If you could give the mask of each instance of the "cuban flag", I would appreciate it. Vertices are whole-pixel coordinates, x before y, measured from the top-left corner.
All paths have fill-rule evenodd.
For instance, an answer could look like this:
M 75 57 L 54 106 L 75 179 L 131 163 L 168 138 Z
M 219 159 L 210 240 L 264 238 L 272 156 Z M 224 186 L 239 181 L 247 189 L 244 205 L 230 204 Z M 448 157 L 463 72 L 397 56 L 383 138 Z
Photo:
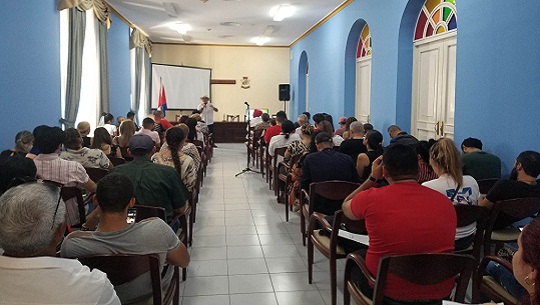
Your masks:
M 167 104 L 165 90 L 163 85 L 161 82 L 160 87 L 158 102 L 158 109 L 159 109 L 163 112 L 163 116 L 167 115 L 166 114 Z

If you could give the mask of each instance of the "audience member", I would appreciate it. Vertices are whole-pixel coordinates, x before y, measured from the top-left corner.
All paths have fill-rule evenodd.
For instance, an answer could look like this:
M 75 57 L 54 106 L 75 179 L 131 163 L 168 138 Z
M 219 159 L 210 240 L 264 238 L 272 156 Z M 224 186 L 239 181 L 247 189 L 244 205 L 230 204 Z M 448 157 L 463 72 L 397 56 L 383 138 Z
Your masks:
M 370 240 L 370 244 L 366 255 L 366 265 L 371 274 L 376 275 L 380 258 L 390 255 L 425 253 L 452 253 L 454 249 L 454 241 L 456 229 L 456 213 L 449 199 L 438 192 L 420 185 L 416 181 L 418 168 L 417 163 L 417 155 L 415 149 L 407 145 L 397 144 L 386 148 L 383 156 L 376 159 L 373 163 L 370 177 L 356 190 L 348 196 L 343 204 L 343 209 L 345 216 L 353 220 L 364 219 Z M 385 296 L 392 300 L 434 300 L 448 297 L 454 286 L 454 279 L 448 280 L 438 284 L 432 285 L 428 288 L 408 282 L 394 275 L 388 275 Z M 367 297 L 372 297 L 373 289 L 362 274 L 358 271 L 353 273 L 352 278 Z M 388 186 L 377 188 L 377 181 L 384 178 L 389 182 Z
M 134 123 L 136 130 L 136 132 L 139 128 L 139 127 L 136 122 L 135 113 L 136 112 L 130 111 L 129 111 L 126 116 L 127 119 L 132 121 Z
M 91 271 L 76 260 L 55 257 L 58 244 L 62 242 L 65 230 L 66 207 L 61 199 L 59 188 L 43 182 L 32 182 L 16 186 L 10 189 L 0 197 L 0 247 L 5 251 L 0 258 L 0 288 L 1 302 L 5 304 L 121 304 L 111 284 L 104 273 L 96 269 Z
M 197 177 L 197 166 L 191 157 L 183 153 L 181 149 L 183 144 L 187 137 L 187 135 L 181 127 L 174 127 L 167 130 L 165 137 L 167 145 L 167 149 L 160 150 L 151 157 L 152 162 L 173 167 L 177 171 L 180 176 L 182 181 L 188 190 L 188 191 L 192 192 L 195 186 Z
M 37 173 L 37 169 L 35 164 L 32 159 L 16 154 L 8 157 L 0 162 L 0 172 L 2 173 L 0 176 L 0 195 L 4 193 L 13 184 L 13 180 L 20 178 L 20 179 L 35 178 Z
M 350 138 L 342 142 L 340 146 L 340 152 L 344 153 L 350 156 L 353 160 L 357 160 L 358 155 L 362 153 L 366 153 L 367 149 L 363 142 L 364 142 L 364 130 L 363 125 L 360 121 L 356 121 L 351 123 L 350 128 Z
M 162 125 L 163 130 L 167 130 L 173 126 L 169 121 L 165 119 L 163 112 L 164 111 L 158 110 L 154 110 L 153 112 L 154 118 L 154 122 Z
M 84 121 L 81 122 L 77 124 L 77 129 L 79 132 L 83 141 L 83 147 L 85 147 L 89 148 L 91 145 L 91 139 L 88 135 L 90 134 L 91 128 L 90 124 L 88 122 Z
M 197 148 L 194 144 L 189 142 L 187 137 L 186 137 L 183 142 L 181 148 L 182 152 L 186 154 L 192 158 L 195 163 L 196 168 L 198 169 L 200 165 L 201 161 L 201 156 Z M 185 124 L 178 124 L 177 126 L 183 130 L 186 135 L 188 135 L 190 130 L 189 131 L 189 127 Z M 166 142 L 164 146 L 166 147 Z
M 318 152 L 307 155 L 303 163 L 302 174 L 300 182 L 302 189 L 309 190 L 309 185 L 314 182 L 321 182 L 335 180 L 357 182 L 359 179 L 354 162 L 350 156 L 339 152 L 333 149 L 332 134 L 320 132 L 315 139 L 315 142 Z M 323 198 L 315 203 L 314 211 L 329 215 L 333 215 L 335 211 L 340 209 L 342 201 L 335 201 Z
M 157 131 L 154 131 L 154 120 L 151 118 L 144 118 L 142 124 L 142 128 L 137 132 L 134 134 L 140 134 L 149 136 L 153 141 L 156 148 L 157 149 L 159 148 L 161 143 L 160 138 L 160 137 Z
M 468 175 L 463 175 L 462 171 L 460 154 L 453 140 L 446 138 L 441 138 L 432 146 L 429 152 L 430 156 L 430 163 L 438 178 L 430 181 L 424 182 L 423 185 L 439 192 L 446 196 L 455 204 L 477 205 L 479 197 L 479 187 L 475 179 Z M 474 241 L 474 234 L 476 230 L 476 224 L 474 223 L 464 227 L 458 227 L 456 231 L 455 250 L 461 250 L 467 249 Z
M 35 142 L 35 139 L 41 135 L 45 130 L 48 130 L 49 126 L 45 125 L 40 125 L 36 127 L 35 127 L 32 133 L 34 137 L 34 144 L 26 156 L 27 158 L 34 159 L 38 154 L 39 156 L 40 151 L 38 147 Z
M 195 140 L 201 141 L 202 143 L 202 147 L 205 148 L 206 143 L 205 145 L 204 137 L 203 133 L 201 131 L 197 130 L 197 120 L 193 118 L 188 118 L 185 123 L 189 128 L 188 139 L 191 143 Z
M 129 224 L 126 221 L 128 209 L 133 207 L 135 203 L 133 182 L 127 176 L 120 174 L 111 174 L 106 176 L 98 183 L 94 203 L 101 208 L 98 225 L 94 232 L 88 231 L 76 231 L 67 236 L 62 244 L 61 251 L 62 257 L 77 258 L 91 255 L 108 254 L 141 254 L 158 253 L 160 260 L 161 270 L 166 263 L 185 268 L 189 263 L 190 257 L 186 249 L 170 226 L 159 218 L 151 218 L 143 220 L 137 223 Z M 116 286 L 115 290 L 123 304 L 133 303 L 148 298 L 152 295 L 152 288 L 149 274 L 147 273 L 132 281 Z M 162 284 L 165 288 L 172 277 L 172 268 L 168 268 L 167 272 L 162 280 Z
M 136 134 L 130 141 L 129 151 L 135 159 L 131 162 L 116 166 L 111 172 L 124 174 L 130 178 L 135 187 L 135 195 L 137 203 L 145 205 L 165 207 L 167 220 L 172 220 L 175 213 L 182 213 L 189 195 L 186 187 L 182 182 L 179 174 L 173 167 L 152 163 L 150 156 L 154 154 L 155 150 L 154 142 L 149 136 L 142 134 Z
M 536 219 L 524 228 L 518 240 L 518 250 L 515 254 L 512 261 L 514 275 L 518 281 L 527 291 L 530 297 L 530 304 L 535 305 L 540 305 L 540 283 L 537 287 L 535 284 L 540 282 L 540 219 Z
M 79 132 L 74 128 L 68 128 L 65 132 L 65 136 L 64 145 L 67 150 L 60 152 L 60 158 L 65 160 L 79 162 L 84 168 L 96 168 L 109 169 L 113 168 L 113 165 L 103 151 L 98 149 L 90 149 L 82 146 L 82 139 Z
M 315 133 L 318 133 L 320 131 L 318 127 L 319 123 L 325 120 L 325 118 L 323 114 L 321 113 L 316 113 L 313 117 L 314 124 L 315 128 Z
M 422 183 L 428 181 L 433 180 L 438 178 L 437 174 L 433 170 L 432 166 L 430 164 L 430 160 L 429 151 L 432 146 L 437 142 L 431 138 L 429 141 L 421 140 L 418 144 L 416 148 L 418 156 L 418 164 L 419 170 L 417 179 L 418 183 Z
M 302 155 L 309 152 L 312 144 L 311 140 L 311 136 L 314 130 L 314 128 L 311 124 L 307 123 L 302 125 L 300 130 L 301 130 L 299 134 L 301 138 L 300 140 L 296 140 L 291 142 L 287 145 L 287 149 L 285 153 L 285 161 L 289 162 L 293 158 L 297 156 Z
M 270 122 L 269 124 L 270 118 L 270 117 L 268 113 L 263 113 L 261 116 L 262 121 L 259 123 L 254 127 L 254 131 L 263 130 L 265 130 L 270 127 Z
M 73 186 L 82 187 L 92 194 L 95 191 L 96 185 L 88 176 L 84 168 L 80 163 L 73 161 L 69 161 L 59 158 L 59 152 L 65 139 L 65 133 L 58 127 L 52 127 L 44 126 L 36 136 L 35 143 L 41 153 L 34 158 L 37 170 L 37 175 L 43 179 L 53 181 L 61 184 L 65 186 Z M 67 218 L 68 225 L 74 225 L 80 223 L 78 205 L 76 199 L 72 198 L 66 202 Z
M 373 130 L 368 132 L 364 138 L 363 142 L 367 149 L 367 152 L 359 154 L 356 160 L 357 171 L 362 181 L 366 181 L 371 173 L 371 169 L 373 161 L 383 154 L 383 136 L 379 131 Z
M 310 123 L 309 120 L 310 122 L 311 116 L 310 112 L 306 112 L 308 111 L 301 113 L 307 116 L 307 123 Z
M 0 161 L 1 161 L 9 157 L 9 156 L 18 155 L 25 157 L 33 146 L 34 138 L 33 134 L 29 131 L 21 131 L 16 134 L 15 141 L 15 147 L 12 149 L 5 150 L 0 153 Z
M 482 151 L 482 143 L 479 139 L 473 138 L 467 138 L 462 142 L 461 147 L 463 154 L 462 159 L 463 173 L 471 176 L 478 180 L 493 178 L 501 178 L 501 160 L 495 155 Z
M 352 122 L 359 121 L 354 117 L 348 117 L 345 124 L 345 130 L 342 137 L 345 139 L 349 139 L 350 137 L 350 125 Z
M 117 149 L 116 154 L 117 157 L 131 157 L 126 155 L 122 155 L 122 149 L 120 148 L 125 148 L 129 147 L 129 142 L 130 140 L 136 132 L 136 128 L 135 124 L 132 120 L 128 119 L 120 123 L 119 131 L 119 135 L 113 138 L 112 144 L 121 149 Z
M 265 143 L 270 143 L 271 138 L 281 133 L 281 125 L 287 118 L 286 113 L 283 111 L 278 111 L 276 114 L 275 121 L 276 119 L 276 125 L 270 127 L 265 130 L 264 139 Z
M 112 140 L 111 136 L 107 130 L 103 127 L 99 127 L 94 130 L 94 135 L 91 147 L 89 148 L 102 150 L 106 155 L 111 155 L 113 152 L 112 144 Z
M 374 129 L 373 125 L 369 123 L 365 123 L 364 125 L 363 123 L 364 130 L 367 135 L 367 131 L 368 132 L 372 130 L 374 130 Z
M 271 157 L 275 155 L 275 149 L 278 148 L 287 146 L 290 143 L 301 139 L 299 135 L 294 133 L 294 123 L 289 120 L 285 120 L 281 125 L 281 130 L 282 130 L 280 134 L 272 137 L 269 143 L 268 148 L 268 153 Z
M 191 115 L 190 118 L 194 118 L 197 121 L 196 130 L 200 132 L 204 135 L 208 135 L 210 133 L 208 128 L 206 124 L 202 119 L 201 115 L 197 113 L 195 113 Z
M 348 117 L 343 116 L 339 118 L 339 122 L 340 128 L 336 129 L 334 133 L 334 135 L 339 135 L 343 137 L 343 133 L 345 132 L 345 126 L 347 118 Z
M 330 134 L 333 135 L 332 139 L 334 146 L 340 146 L 341 144 L 344 140 L 341 136 L 337 135 L 334 135 L 334 131 L 333 126 L 330 121 L 324 120 L 320 122 L 319 123 L 318 125 L 320 132 L 325 132 Z
M 122 116 L 118 116 L 117 119 L 117 127 L 119 127 L 121 123 L 127 119 L 126 117 Z
M 298 114 L 297 122 L 295 122 L 295 128 L 296 126 L 295 132 L 296 134 L 300 134 L 301 130 L 301 127 L 305 124 L 309 124 L 309 120 L 307 116 L 304 114 L 300 114 L 299 116 Z
M 499 179 L 485 197 L 479 201 L 479 205 L 491 208 L 496 201 L 529 197 L 540 197 L 540 185 L 536 179 L 540 173 L 540 153 L 533 151 L 524 151 L 518 155 L 515 162 L 511 173 L 509 179 Z M 495 223 L 494 228 L 499 229 L 509 226 L 515 222 L 520 220 L 503 213 L 499 215 Z
M 401 130 L 401 128 L 395 125 L 392 125 L 388 127 L 388 131 L 390 138 L 391 136 L 390 145 L 395 144 L 401 144 L 410 145 L 415 147 L 418 145 L 418 141 L 414 136 L 410 135 L 406 132 Z
M 253 114 L 253 116 L 250 120 L 250 127 L 253 128 L 258 124 L 262 122 L 262 118 L 261 117 L 263 113 L 262 110 L 258 109 L 254 109 Z
M 104 116 L 104 124 L 102 127 L 106 129 L 109 134 L 111 138 L 117 135 L 117 129 L 116 125 L 113 124 L 113 120 L 114 118 L 112 114 L 108 113 Z M 95 138 L 95 133 L 94 136 Z

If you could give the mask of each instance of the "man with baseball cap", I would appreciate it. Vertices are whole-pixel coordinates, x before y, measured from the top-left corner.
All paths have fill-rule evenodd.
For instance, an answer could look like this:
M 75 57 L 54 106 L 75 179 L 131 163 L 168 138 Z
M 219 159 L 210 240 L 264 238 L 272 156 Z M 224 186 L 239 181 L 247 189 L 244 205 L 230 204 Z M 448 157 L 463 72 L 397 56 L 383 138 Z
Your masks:
M 135 159 L 131 162 L 117 166 L 111 172 L 124 174 L 131 179 L 135 187 L 135 197 L 138 204 L 163 207 L 166 211 L 167 220 L 172 220 L 174 214 L 183 212 L 189 194 L 178 173 L 173 167 L 152 163 L 150 158 L 155 152 L 155 148 L 154 143 L 149 136 L 141 134 L 136 134 L 131 138 L 128 151 Z

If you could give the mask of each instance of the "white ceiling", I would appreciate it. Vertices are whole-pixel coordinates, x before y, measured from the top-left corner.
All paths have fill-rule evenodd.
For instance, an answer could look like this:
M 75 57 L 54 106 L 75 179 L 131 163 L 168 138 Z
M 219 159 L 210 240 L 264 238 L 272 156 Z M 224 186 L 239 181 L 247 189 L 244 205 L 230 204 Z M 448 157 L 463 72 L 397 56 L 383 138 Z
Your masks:
M 125 18 L 147 34 L 153 42 L 232 45 L 255 45 L 250 40 L 255 37 L 262 36 L 268 26 L 274 26 L 273 32 L 267 36 L 271 39 L 266 46 L 288 46 L 327 15 L 346 1 L 341 0 L 184 0 L 105 0 Z M 280 22 L 274 22 L 269 14 L 271 8 L 280 4 L 289 4 L 297 8 L 295 15 Z M 189 23 L 193 29 L 186 34 L 191 37 L 186 37 L 164 25 L 173 22 Z M 235 26 L 224 26 L 219 23 L 234 22 L 240 24 Z

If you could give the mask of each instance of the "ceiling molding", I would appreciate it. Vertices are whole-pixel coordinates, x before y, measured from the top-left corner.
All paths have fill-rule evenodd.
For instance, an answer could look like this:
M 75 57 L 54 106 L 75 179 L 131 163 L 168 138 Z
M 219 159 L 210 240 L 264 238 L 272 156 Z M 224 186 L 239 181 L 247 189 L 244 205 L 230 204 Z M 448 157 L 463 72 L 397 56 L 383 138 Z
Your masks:
M 272 45 L 259 46 L 252 44 L 241 45 L 225 44 L 206 44 L 188 43 L 184 43 L 178 42 L 180 43 L 162 42 L 154 42 L 151 44 L 156 45 L 167 45 L 188 46 L 203 46 L 207 47 L 208 46 L 213 47 L 211 46 L 230 47 L 241 47 L 262 48 L 289 48 L 289 46 L 270 46 Z

